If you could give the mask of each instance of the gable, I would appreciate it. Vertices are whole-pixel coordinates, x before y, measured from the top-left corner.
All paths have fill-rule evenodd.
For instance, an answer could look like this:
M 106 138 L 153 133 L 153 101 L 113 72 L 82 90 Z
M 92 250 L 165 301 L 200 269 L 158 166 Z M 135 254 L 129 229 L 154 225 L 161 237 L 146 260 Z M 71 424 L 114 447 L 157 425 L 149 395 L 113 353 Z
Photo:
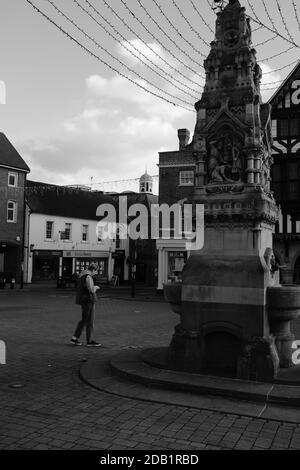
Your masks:
M 11 143 L 7 138 L 4 133 L 0 132 L 0 166 L 3 166 L 16 169 L 27 172 L 31 171 L 20 155 Z
M 300 60 L 299 62 L 269 101 L 271 103 L 273 110 L 278 109 L 286 109 L 295 108 L 300 110 Z

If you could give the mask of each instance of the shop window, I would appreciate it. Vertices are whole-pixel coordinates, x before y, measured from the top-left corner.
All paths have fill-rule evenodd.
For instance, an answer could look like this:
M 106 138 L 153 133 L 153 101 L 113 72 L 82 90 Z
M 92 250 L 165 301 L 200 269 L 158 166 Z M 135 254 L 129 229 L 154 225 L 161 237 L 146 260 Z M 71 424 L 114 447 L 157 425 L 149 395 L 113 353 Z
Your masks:
M 116 231 L 116 249 L 120 249 L 121 245 L 120 234 L 120 228 L 118 227 Z
M 84 242 L 88 242 L 88 232 L 89 226 L 87 225 L 83 225 L 82 228 L 82 241 Z
M 46 221 L 46 240 L 52 240 L 53 238 L 54 226 L 54 222 L 52 221 Z
M 17 221 L 17 203 L 14 201 L 8 201 L 7 204 L 7 222 L 12 223 L 16 223 Z
M 181 279 L 182 271 L 186 262 L 187 258 L 187 252 L 183 252 L 177 251 L 179 252 L 169 252 L 168 255 L 168 281 L 174 282 L 182 280 Z
M 179 184 L 183 186 L 193 186 L 194 184 L 194 171 L 180 171 L 179 176 Z
M 8 186 L 13 187 L 17 187 L 18 185 L 18 175 L 17 173 L 9 172 L 8 175 Z

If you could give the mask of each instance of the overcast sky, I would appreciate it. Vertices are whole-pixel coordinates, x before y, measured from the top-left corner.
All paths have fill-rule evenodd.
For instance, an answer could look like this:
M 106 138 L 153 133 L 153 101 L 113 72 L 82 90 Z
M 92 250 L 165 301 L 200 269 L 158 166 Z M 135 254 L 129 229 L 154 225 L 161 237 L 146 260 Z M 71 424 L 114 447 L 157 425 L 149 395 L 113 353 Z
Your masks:
M 192 135 L 195 124 L 195 113 L 191 111 L 195 102 L 201 97 L 204 56 L 208 56 L 209 48 L 205 43 L 212 42 L 215 16 L 206 0 L 123 0 L 153 36 L 149 34 L 124 6 L 121 0 L 106 0 L 123 20 L 123 24 L 105 4 L 103 0 L 88 0 L 113 26 L 114 30 L 83 0 L 77 0 L 91 15 L 118 39 L 118 42 L 110 36 L 72 0 L 50 0 L 95 41 L 89 39 L 55 10 L 48 0 L 31 0 L 34 4 L 102 60 L 110 64 L 114 71 L 79 47 L 38 13 L 24 0 L 1 0 L 0 34 L 1 48 L 0 80 L 6 82 L 6 105 L 0 105 L 0 130 L 7 135 L 31 168 L 30 179 L 59 184 L 89 184 L 92 176 L 94 183 L 140 177 L 146 166 L 150 174 L 157 175 L 158 151 L 178 149 L 177 128 L 188 128 Z M 278 0 L 289 34 L 285 28 L 275 0 L 264 0 L 271 17 L 266 14 L 262 0 L 250 0 L 259 18 L 272 29 L 276 27 L 282 35 L 300 44 L 299 27 L 293 4 L 300 13 L 300 0 Z M 269 60 L 265 59 L 288 49 L 292 45 L 282 39 L 277 38 L 257 47 L 257 57 L 264 73 L 263 84 L 284 79 L 294 66 L 270 73 L 299 59 L 299 48 L 295 47 L 281 55 Z M 273 33 L 262 28 L 253 33 L 253 45 L 273 37 Z M 93 186 L 99 189 L 112 190 L 137 189 L 136 185 L 125 183 L 121 185 Z M 143 91 L 142 86 L 183 107 L 177 107 Z M 130 54 L 130 50 L 169 81 L 163 79 Z M 267 90 L 262 92 L 264 100 L 268 100 L 275 90 Z M 128 66 L 130 71 L 108 55 L 101 47 Z M 120 76 L 119 70 L 142 87 L 137 86 Z M 157 22 L 156 26 L 142 8 L 140 2 Z M 246 7 L 248 13 L 253 16 L 247 0 L 240 2 Z M 189 23 L 182 17 L 175 5 L 176 3 Z M 193 2 L 205 21 L 205 25 L 194 7 Z M 164 11 L 170 22 L 162 14 L 157 5 Z M 269 84 L 262 87 L 269 88 L 280 84 Z M 154 84 L 159 90 L 152 87 L 145 80 Z M 252 30 L 258 27 L 252 22 Z

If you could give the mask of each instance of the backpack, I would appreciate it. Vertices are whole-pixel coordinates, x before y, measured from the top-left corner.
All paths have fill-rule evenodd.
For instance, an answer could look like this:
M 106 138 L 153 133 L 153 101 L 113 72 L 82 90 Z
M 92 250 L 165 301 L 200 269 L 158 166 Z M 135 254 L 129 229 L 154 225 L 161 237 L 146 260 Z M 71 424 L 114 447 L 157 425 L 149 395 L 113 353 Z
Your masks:
M 87 276 L 90 274 L 86 274 L 78 278 L 76 296 L 75 303 L 80 305 L 90 303 L 95 303 L 95 296 L 89 291 L 87 287 L 86 282 Z

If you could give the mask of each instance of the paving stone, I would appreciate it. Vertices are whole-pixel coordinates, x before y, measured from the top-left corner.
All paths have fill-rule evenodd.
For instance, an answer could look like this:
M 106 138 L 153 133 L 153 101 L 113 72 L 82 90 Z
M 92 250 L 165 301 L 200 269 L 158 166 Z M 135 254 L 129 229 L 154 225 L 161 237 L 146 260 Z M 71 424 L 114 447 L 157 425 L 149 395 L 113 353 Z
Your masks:
M 133 344 L 132 335 L 134 331 L 140 345 L 162 346 L 169 344 L 174 325 L 174 316 L 166 304 L 156 301 L 154 310 L 152 302 L 133 301 L 134 309 L 131 301 L 104 299 L 98 308 L 95 335 L 107 347 L 101 351 L 70 347 L 67 343 L 79 316 L 74 313 L 73 294 L 68 297 L 51 297 L 37 291 L 33 293 L 1 293 L 1 337 L 5 338 L 8 344 L 9 360 L 5 368 L 0 368 L 0 398 L 2 405 L 0 411 L 0 449 L 74 449 L 78 450 L 95 449 L 187 450 L 252 449 L 300 449 L 300 429 L 298 424 L 276 420 L 264 419 L 189 407 L 189 395 L 184 395 L 184 406 L 167 403 L 155 403 L 112 394 L 91 388 L 80 380 L 78 373 L 83 360 L 87 361 L 97 358 L 103 374 L 107 373 L 106 362 L 123 347 Z M 18 382 L 26 384 L 25 388 L 17 390 L 9 389 L 7 385 L 16 382 L 16 377 Z M 119 383 L 114 392 L 125 390 Z M 158 390 L 157 395 L 167 396 Z M 144 313 L 135 314 L 136 309 Z M 11 307 L 6 312 L 5 306 Z

